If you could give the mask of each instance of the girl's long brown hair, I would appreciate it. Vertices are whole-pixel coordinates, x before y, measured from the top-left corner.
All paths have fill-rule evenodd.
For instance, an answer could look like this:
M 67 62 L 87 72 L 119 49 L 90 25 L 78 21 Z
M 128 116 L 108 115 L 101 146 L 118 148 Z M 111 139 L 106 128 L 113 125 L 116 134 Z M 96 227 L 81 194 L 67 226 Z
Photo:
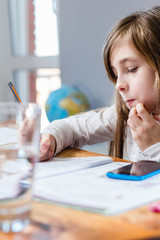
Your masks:
M 114 47 L 114 45 L 117 41 L 125 36 L 128 37 L 133 47 L 137 52 L 151 67 L 155 71 L 156 77 L 156 92 L 158 92 L 157 106 L 160 107 L 160 6 L 157 6 L 147 11 L 142 11 L 136 12 L 128 16 L 117 23 L 110 33 L 106 40 L 105 45 L 103 51 L 103 55 L 104 63 L 109 79 L 116 85 L 116 79 L 112 69 L 110 60 L 111 56 L 111 52 Z M 127 107 L 122 98 L 118 92 L 116 92 L 116 100 L 117 122 L 114 140 L 110 145 L 110 154 L 116 157 L 123 158 L 123 153 L 125 130 L 126 124 L 129 112 Z

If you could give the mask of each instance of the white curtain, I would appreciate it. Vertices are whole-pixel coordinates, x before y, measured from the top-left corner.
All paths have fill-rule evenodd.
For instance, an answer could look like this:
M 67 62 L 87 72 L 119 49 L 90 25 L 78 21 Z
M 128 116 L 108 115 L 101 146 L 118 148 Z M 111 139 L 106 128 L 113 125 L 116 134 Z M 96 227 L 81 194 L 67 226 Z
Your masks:
M 10 38 L 11 42 L 12 53 L 13 55 L 22 56 L 26 55 L 28 51 L 27 46 L 28 46 L 27 41 L 28 43 L 28 34 L 27 19 L 28 15 L 27 10 L 27 0 L 8 0 L 9 16 L 10 29 L 11 39 Z

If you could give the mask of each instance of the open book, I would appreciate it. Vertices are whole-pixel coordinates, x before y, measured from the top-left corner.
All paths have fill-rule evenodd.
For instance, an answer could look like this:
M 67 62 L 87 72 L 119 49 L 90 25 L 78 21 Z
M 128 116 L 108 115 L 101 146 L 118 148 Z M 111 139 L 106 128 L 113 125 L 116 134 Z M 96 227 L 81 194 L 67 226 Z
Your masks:
M 106 172 L 116 169 L 127 164 L 123 162 L 113 162 L 111 158 L 104 157 L 71 158 L 61 158 L 63 159 L 55 158 L 53 162 L 38 163 L 37 170 L 37 175 L 34 186 L 34 196 L 60 204 L 63 204 L 74 207 L 98 212 L 109 215 L 115 215 L 123 212 L 143 205 L 155 200 L 159 199 L 160 195 L 159 191 L 160 187 L 160 174 L 154 176 L 150 178 L 140 182 L 125 180 L 111 179 L 106 176 Z

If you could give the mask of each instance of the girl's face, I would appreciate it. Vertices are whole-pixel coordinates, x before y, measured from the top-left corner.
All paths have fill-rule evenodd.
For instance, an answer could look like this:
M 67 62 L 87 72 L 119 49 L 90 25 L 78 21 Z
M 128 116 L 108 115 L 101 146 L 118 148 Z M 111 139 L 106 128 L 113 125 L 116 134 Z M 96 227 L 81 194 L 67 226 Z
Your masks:
M 149 113 L 153 113 L 156 108 L 156 96 L 154 84 L 155 84 L 155 73 L 145 60 L 141 57 L 131 45 L 129 40 L 127 38 L 123 38 L 117 42 L 114 46 L 111 52 L 111 65 L 114 73 L 116 77 L 116 88 L 122 97 L 124 101 L 129 109 L 136 106 L 139 103 L 143 103 L 145 107 Z

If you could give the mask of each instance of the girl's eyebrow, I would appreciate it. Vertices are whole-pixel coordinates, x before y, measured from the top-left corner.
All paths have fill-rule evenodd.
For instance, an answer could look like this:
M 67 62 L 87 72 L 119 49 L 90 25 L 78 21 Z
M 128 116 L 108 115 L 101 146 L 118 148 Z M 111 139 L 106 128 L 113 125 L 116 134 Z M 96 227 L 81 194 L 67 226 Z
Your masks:
M 124 58 L 120 60 L 120 63 L 123 63 L 129 60 L 128 58 Z
M 132 57 L 125 57 L 123 58 L 119 61 L 121 65 L 122 64 L 123 64 L 127 62 L 133 62 L 131 63 L 137 62 L 137 59 L 136 59 Z M 115 68 L 113 67 L 115 66 L 111 65 L 112 68 Z
M 127 62 L 136 62 L 136 59 L 131 57 L 128 58 L 126 57 L 120 60 L 120 62 L 121 64 Z

